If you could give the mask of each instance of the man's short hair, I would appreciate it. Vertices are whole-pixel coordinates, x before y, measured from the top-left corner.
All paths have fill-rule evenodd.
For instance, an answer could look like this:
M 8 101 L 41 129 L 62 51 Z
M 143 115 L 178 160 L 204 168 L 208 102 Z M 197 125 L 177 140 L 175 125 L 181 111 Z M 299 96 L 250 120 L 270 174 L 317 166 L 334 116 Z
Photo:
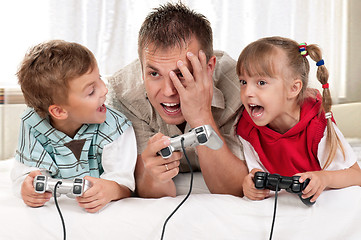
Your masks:
M 192 37 L 196 38 L 200 44 L 201 49 L 205 52 L 208 61 L 213 55 L 213 41 L 212 30 L 210 23 L 204 15 L 197 13 L 181 3 L 174 4 L 170 3 L 166 3 L 166 4 L 154 9 L 154 11 L 149 14 L 144 21 L 140 29 L 138 39 L 138 54 L 140 59 L 142 59 L 143 50 L 151 44 L 160 49 L 168 49 L 176 46 L 180 48 L 187 44 Z
M 17 72 L 17 76 L 27 105 L 34 108 L 37 113 L 42 117 L 48 116 L 48 107 L 53 104 L 67 103 L 68 95 L 69 81 L 73 79 L 81 76 L 92 70 L 96 65 L 96 61 L 94 56 L 90 50 L 80 44 L 68 42 L 61 40 L 52 40 L 37 45 L 31 48 L 26 54 Z

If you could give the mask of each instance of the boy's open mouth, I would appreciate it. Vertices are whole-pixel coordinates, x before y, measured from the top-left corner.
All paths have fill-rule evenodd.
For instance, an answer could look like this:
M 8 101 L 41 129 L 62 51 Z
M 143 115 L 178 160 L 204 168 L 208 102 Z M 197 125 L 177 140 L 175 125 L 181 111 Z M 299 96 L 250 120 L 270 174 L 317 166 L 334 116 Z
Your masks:
M 106 106 L 104 104 L 98 108 L 97 111 L 100 112 L 106 112 Z

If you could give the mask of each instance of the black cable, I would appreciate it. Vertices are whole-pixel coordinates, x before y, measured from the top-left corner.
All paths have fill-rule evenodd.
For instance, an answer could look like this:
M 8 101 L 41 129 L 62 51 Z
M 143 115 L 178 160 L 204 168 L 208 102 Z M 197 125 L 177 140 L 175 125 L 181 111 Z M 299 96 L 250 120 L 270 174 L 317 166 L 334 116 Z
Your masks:
M 279 190 L 278 189 L 280 180 L 278 179 L 276 186 L 275 193 L 275 197 L 274 208 L 273 217 L 271 229 L 270 236 L 269 240 L 273 239 L 272 238 L 274 226 L 275 221 L 276 209 L 277 207 L 278 193 Z
M 63 182 L 59 181 L 55 184 L 54 191 L 54 198 L 55 204 L 60 216 L 62 224 L 63 230 L 63 239 L 66 240 L 66 234 L 65 223 L 60 209 L 57 201 L 57 197 L 56 193 L 58 185 L 61 185 L 62 183 Z
M 190 186 L 189 190 L 186 196 L 181 202 L 168 217 L 165 221 L 163 227 L 162 231 L 161 240 L 163 240 L 166 225 L 169 220 L 181 206 L 188 198 L 190 195 L 192 190 L 193 180 L 193 171 L 189 160 L 186 153 L 184 146 L 184 139 L 182 136 L 181 141 L 182 150 L 186 159 L 188 166 L 189 166 L 191 175 Z

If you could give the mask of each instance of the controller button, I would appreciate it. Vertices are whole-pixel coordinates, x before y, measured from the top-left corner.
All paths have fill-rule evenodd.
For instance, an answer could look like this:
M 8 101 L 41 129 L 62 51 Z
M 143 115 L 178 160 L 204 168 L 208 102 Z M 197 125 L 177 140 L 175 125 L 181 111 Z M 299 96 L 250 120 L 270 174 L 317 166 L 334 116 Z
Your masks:
M 36 191 L 39 191 L 40 192 L 44 190 L 44 183 L 40 182 L 37 182 L 35 187 Z
M 81 194 L 82 190 L 82 187 L 79 185 L 75 185 L 73 188 L 73 194 L 77 195 Z
M 207 142 L 207 138 L 206 134 L 202 133 L 202 134 L 197 135 L 198 142 L 201 144 L 203 144 Z
M 296 183 L 292 184 L 292 191 L 296 193 L 301 192 L 301 185 L 299 184 L 294 184 Z
M 201 127 L 199 127 L 195 129 L 195 131 L 197 134 L 202 132 L 205 130 Z
M 161 155 L 164 157 L 167 157 L 171 155 L 171 152 L 169 147 L 167 147 L 160 150 L 161 151 Z
M 38 175 L 37 178 L 39 180 L 45 180 L 45 176 L 43 175 Z
M 74 181 L 74 183 L 82 183 L 83 180 L 79 178 L 75 178 Z

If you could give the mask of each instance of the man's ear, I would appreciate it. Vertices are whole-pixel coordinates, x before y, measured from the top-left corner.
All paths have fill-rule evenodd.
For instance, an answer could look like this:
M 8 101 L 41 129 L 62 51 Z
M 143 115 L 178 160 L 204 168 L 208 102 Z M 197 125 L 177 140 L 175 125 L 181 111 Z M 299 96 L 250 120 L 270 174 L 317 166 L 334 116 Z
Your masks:
M 68 117 L 68 113 L 67 113 L 66 109 L 65 109 L 59 105 L 50 105 L 48 109 L 50 115 L 54 118 L 59 120 L 63 120 L 67 118 Z
M 288 95 L 289 99 L 296 98 L 297 98 L 302 89 L 303 85 L 303 84 L 302 80 L 298 79 L 295 79 L 291 85 L 289 91 Z
M 209 74 L 212 78 L 216 64 L 216 57 L 213 55 L 209 60 L 207 64 L 208 75 Z

